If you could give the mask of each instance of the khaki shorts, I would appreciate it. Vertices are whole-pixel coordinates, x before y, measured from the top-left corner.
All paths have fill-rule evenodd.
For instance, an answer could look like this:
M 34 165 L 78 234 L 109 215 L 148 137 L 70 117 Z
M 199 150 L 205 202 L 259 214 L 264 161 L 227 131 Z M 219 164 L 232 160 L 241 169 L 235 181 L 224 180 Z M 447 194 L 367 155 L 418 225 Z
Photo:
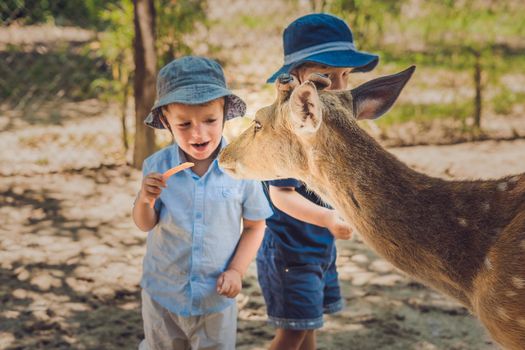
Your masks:
M 142 290 L 142 314 L 144 327 L 145 339 L 139 344 L 139 350 L 168 350 L 172 349 L 180 350 L 234 350 L 235 348 L 237 321 L 237 308 L 236 304 L 233 305 L 220 312 L 205 315 L 184 317 L 178 315 L 170 312 L 152 299 L 146 291 Z

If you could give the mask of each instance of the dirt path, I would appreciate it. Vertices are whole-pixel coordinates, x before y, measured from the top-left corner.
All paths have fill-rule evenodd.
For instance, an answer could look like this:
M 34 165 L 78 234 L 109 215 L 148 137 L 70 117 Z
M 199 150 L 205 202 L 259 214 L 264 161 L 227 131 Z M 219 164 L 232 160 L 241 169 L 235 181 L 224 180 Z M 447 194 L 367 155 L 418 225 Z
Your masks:
M 130 216 L 130 207 L 140 180 L 140 173 L 125 166 L 112 166 L 95 169 L 28 176 L 0 176 L 0 293 L 2 300 L 0 315 L 0 349 L 133 349 L 142 336 L 138 285 L 146 235 L 135 228 Z M 319 349 L 495 349 L 477 321 L 457 304 L 408 279 L 377 257 L 357 239 L 349 242 L 339 242 L 339 256 L 338 261 L 347 308 L 338 316 L 327 317 L 325 326 L 319 334 Z M 432 175 L 455 178 L 474 177 L 488 178 L 525 171 L 525 140 L 510 142 L 481 142 L 439 147 L 433 146 L 391 149 L 396 155 L 418 169 Z M 240 307 L 238 349 L 262 349 L 272 337 L 272 329 L 265 324 L 264 306 L 253 266 L 238 299 Z

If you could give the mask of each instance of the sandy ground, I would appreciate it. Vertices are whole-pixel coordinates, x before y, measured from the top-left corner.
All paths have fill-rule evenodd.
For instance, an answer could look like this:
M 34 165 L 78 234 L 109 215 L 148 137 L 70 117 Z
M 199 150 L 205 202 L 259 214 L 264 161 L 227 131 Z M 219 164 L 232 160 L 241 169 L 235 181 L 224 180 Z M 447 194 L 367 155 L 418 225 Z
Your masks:
M 108 131 L 119 125 L 100 116 L 60 126 L 60 133 L 51 126 L 18 129 L 9 133 L 0 133 L 2 170 L 0 177 L 0 248 L 0 349 L 133 349 L 142 337 L 142 326 L 140 314 L 139 282 L 146 235 L 135 227 L 130 216 L 131 205 L 140 181 L 140 172 L 127 166 L 116 156 L 118 139 Z M 348 306 L 339 315 L 328 317 L 319 335 L 319 349 L 496 349 L 478 322 L 461 306 L 409 279 L 371 252 L 358 238 L 339 242 L 338 262 L 343 292 Z M 525 171 L 525 140 L 488 141 L 447 146 L 427 146 L 391 148 L 391 152 L 413 167 L 430 175 L 448 178 L 492 178 Z M 265 308 L 256 277 L 256 271 L 253 265 L 244 282 L 244 289 L 237 299 L 240 307 L 238 341 L 238 349 L 264 349 L 272 337 L 273 331 L 265 322 Z M 100 159 L 110 160 L 113 165 L 100 165 Z M 87 141 L 93 142 L 90 146 L 79 147 Z M 34 163 L 40 158 L 49 160 Z

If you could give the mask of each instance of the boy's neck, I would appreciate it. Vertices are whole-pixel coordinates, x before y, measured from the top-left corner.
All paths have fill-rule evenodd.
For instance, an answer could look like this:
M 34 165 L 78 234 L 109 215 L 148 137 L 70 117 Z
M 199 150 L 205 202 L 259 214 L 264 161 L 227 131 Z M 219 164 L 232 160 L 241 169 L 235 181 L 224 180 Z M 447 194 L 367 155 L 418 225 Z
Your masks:
M 189 155 L 185 152 L 183 151 L 184 154 L 187 160 L 187 161 L 195 163 L 191 170 L 193 172 L 200 177 L 202 177 L 208 170 L 210 166 L 216 158 L 220 150 L 220 143 L 219 145 L 215 151 L 208 158 L 200 160 L 194 158 Z

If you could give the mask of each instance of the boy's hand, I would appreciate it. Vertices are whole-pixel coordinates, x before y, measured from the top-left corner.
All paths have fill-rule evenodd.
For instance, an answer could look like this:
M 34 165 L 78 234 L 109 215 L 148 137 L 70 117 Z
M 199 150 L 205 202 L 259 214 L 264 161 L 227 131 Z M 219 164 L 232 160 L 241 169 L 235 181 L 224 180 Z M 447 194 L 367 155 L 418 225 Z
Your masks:
M 242 288 L 242 278 L 241 273 L 234 269 L 228 269 L 220 275 L 217 281 L 217 294 L 225 296 L 229 298 L 233 298 L 238 295 Z
M 339 216 L 334 209 L 332 212 L 331 218 L 327 226 L 329 230 L 336 239 L 342 239 L 347 240 L 351 238 L 352 234 L 352 230 L 351 226 L 347 223 Z
M 139 196 L 139 200 L 140 202 L 149 204 L 152 201 L 156 200 L 160 196 L 162 189 L 166 187 L 166 184 L 161 173 L 150 173 L 143 178 L 141 189 Z

